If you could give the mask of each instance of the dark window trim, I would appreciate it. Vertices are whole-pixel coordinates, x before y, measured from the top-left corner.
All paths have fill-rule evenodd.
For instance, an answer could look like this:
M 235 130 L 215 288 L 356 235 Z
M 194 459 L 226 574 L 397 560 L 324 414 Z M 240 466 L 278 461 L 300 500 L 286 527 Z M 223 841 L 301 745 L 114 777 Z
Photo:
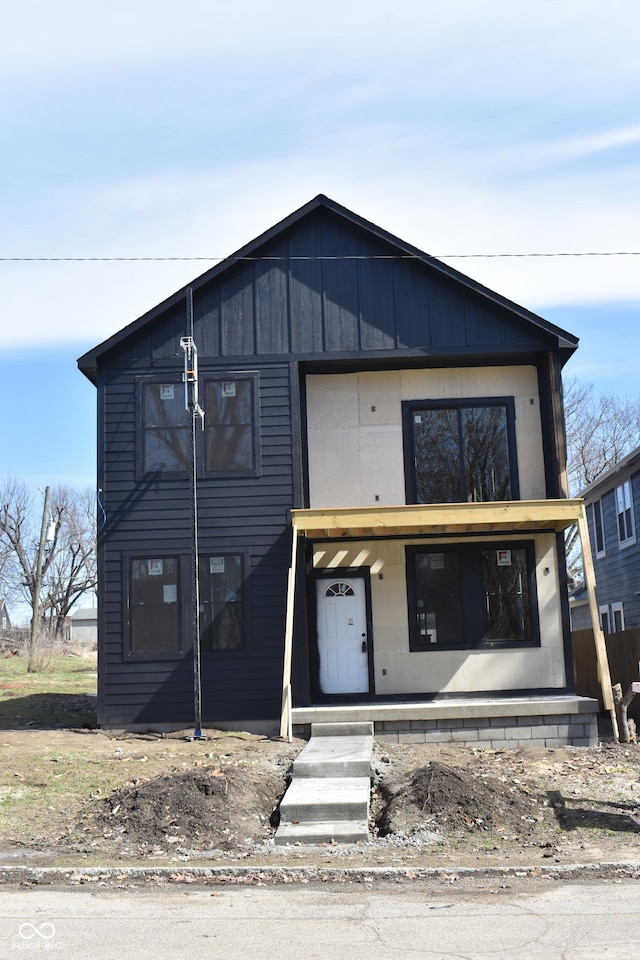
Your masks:
M 217 371 L 213 373 L 200 373 L 201 403 L 206 405 L 207 384 L 231 381 L 249 381 L 252 385 L 252 432 L 253 468 L 243 470 L 205 469 L 205 455 L 207 428 L 206 406 L 205 413 L 204 434 L 199 453 L 199 471 L 203 477 L 213 478 L 260 477 L 262 473 L 261 452 L 260 377 L 258 371 Z
M 535 541 L 529 540 L 504 540 L 495 541 L 478 541 L 441 544 L 430 542 L 423 545 L 409 545 L 405 546 L 408 615 L 409 625 L 409 647 L 411 652 L 430 653 L 451 650 L 491 650 L 530 649 L 541 645 L 540 637 L 536 572 Z M 482 583 L 482 551 L 502 549 L 525 549 L 528 577 L 531 639 L 513 641 L 485 640 L 477 626 L 484 623 Z M 463 606 L 462 615 L 464 636 L 459 644 L 421 644 L 417 634 L 416 614 L 417 606 L 417 588 L 414 557 L 420 553 L 459 553 L 461 561 L 461 597 Z
M 430 409 L 454 409 L 458 411 L 463 408 L 488 407 L 505 407 L 507 423 L 507 437 L 512 500 L 520 499 L 516 433 L 515 400 L 511 395 L 502 397 L 489 397 L 438 399 L 415 399 L 402 402 L 403 441 L 405 476 L 405 494 L 407 504 L 417 503 L 415 467 L 415 451 L 412 418 L 415 411 Z
M 124 662 L 179 661 L 191 652 L 192 646 L 188 618 L 189 603 L 185 602 L 189 595 L 190 583 L 188 556 L 175 551 L 160 549 L 122 553 L 122 591 L 124 611 L 123 624 L 123 658 Z M 131 577 L 132 561 L 137 560 L 150 560 L 153 559 L 176 559 L 178 564 L 178 612 L 179 650 L 174 652 L 151 651 L 147 652 L 138 652 L 132 649 L 131 640 L 131 592 L 132 582 Z
M 199 379 L 199 397 L 202 405 L 206 405 L 206 384 L 210 382 L 216 383 L 233 380 L 249 380 L 252 384 L 252 437 L 254 466 L 248 470 L 205 470 L 205 451 L 207 422 L 205 409 L 205 428 L 203 432 L 198 425 L 196 433 L 196 456 L 197 474 L 199 478 L 224 479 L 229 478 L 258 477 L 262 475 L 260 376 L 258 371 L 225 370 L 206 373 L 201 368 Z M 181 372 L 177 372 L 173 369 L 165 374 L 149 374 L 141 375 L 136 378 L 135 445 L 135 465 L 136 481 L 151 477 L 159 481 L 171 481 L 186 479 L 189 475 L 189 469 L 170 471 L 147 471 L 143 470 L 144 454 L 144 386 L 156 384 L 173 384 L 181 391 L 185 390 Z M 185 407 L 185 430 L 190 430 L 190 421 L 188 413 Z
M 249 549 L 243 548 L 233 548 L 228 546 L 218 550 L 199 551 L 199 566 L 202 567 L 203 561 L 211 557 L 224 556 L 239 556 L 241 567 L 241 599 L 243 634 L 243 643 L 241 647 L 231 648 L 219 648 L 208 650 L 201 648 L 201 655 L 207 662 L 218 657 L 225 657 L 240 656 L 246 658 L 251 648 L 250 639 L 252 635 L 251 624 L 251 605 L 249 596 L 251 572 L 251 554 Z
M 160 384 L 175 385 L 181 392 L 185 391 L 181 373 L 167 371 L 167 376 L 157 375 L 143 375 L 136 378 L 135 446 L 135 472 L 137 481 L 152 477 L 159 480 L 172 480 L 186 478 L 189 474 L 189 470 L 163 471 L 147 471 L 143 470 L 144 458 L 144 438 L 145 434 L 144 417 L 144 390 L 147 385 Z M 184 412 L 185 422 L 185 430 L 190 431 L 190 421 L 186 407 Z

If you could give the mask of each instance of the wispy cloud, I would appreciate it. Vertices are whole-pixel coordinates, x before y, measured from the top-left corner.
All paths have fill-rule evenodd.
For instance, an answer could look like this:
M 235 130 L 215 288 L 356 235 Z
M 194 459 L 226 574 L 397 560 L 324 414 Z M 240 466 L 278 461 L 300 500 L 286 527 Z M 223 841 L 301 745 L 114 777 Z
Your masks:
M 395 7 L 377 0 L 326 0 L 322 3 L 184 0 L 179 9 L 164 0 L 116 0 L 101 11 L 77 0 L 60 0 L 54 5 L 28 0 L 5 11 L 0 47 L 0 76 L 8 95 L 0 108 L 7 172 L 0 187 L 0 256 L 224 256 L 321 191 L 433 254 L 638 249 L 640 213 L 637 106 L 640 84 L 635 46 L 640 15 L 636 0 L 621 0 L 605 7 L 599 0 L 483 0 L 454 0 L 439 6 L 413 0 Z M 4 309 L 0 345 L 58 339 L 105 338 L 204 269 L 205 263 L 0 264 Z M 634 259 L 562 260 L 451 260 L 455 266 L 524 305 L 640 299 L 640 272 Z

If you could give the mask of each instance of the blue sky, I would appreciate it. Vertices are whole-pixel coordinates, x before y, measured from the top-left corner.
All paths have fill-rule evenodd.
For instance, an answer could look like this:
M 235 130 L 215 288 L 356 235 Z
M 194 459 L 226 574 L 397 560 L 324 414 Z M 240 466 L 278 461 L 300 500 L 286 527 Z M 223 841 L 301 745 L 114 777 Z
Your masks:
M 4 10 L 0 49 L 2 176 L 0 180 L 0 257 L 224 257 L 321 191 L 431 254 L 640 251 L 640 62 L 637 54 L 640 8 L 635 0 L 450 0 L 447 4 L 410 0 L 397 5 L 377 0 L 233 1 L 229 0 L 114 0 L 104 8 L 74 0 L 25 0 Z M 37 483 L 94 484 L 95 392 L 77 371 L 74 360 L 211 265 L 197 262 L 21 262 L 0 261 L 2 308 L 0 323 L 0 471 Z M 603 389 L 638 397 L 636 368 L 640 347 L 640 256 L 447 260 L 451 265 L 581 337 L 581 346 L 567 371 Z

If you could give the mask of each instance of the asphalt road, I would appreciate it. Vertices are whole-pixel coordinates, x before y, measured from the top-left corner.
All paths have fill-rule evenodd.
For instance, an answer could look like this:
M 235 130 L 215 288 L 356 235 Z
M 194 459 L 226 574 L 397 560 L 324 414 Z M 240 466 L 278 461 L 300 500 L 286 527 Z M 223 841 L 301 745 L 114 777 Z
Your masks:
M 636 881 L 577 883 L 541 881 L 530 889 L 504 889 L 499 882 L 482 890 L 434 889 L 419 882 L 404 884 L 319 884 L 254 887 L 161 887 L 36 889 L 4 888 L 0 889 L 0 960 L 25 956 L 54 957 L 83 960 L 159 960 L 179 958 L 217 960 L 373 960 L 491 960 L 496 957 L 517 960 L 637 960 L 640 956 L 640 883 Z

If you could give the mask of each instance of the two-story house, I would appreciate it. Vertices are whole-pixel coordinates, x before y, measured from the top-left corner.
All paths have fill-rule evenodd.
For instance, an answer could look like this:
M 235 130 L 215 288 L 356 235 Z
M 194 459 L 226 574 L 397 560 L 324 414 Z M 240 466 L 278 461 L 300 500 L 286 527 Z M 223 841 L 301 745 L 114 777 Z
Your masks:
M 596 582 L 596 597 L 600 623 L 605 634 L 640 627 L 640 539 L 637 535 L 637 522 L 640 506 L 640 448 L 636 448 L 586 488 L 581 494 L 585 503 Z M 571 616 L 573 630 L 592 627 L 590 611 L 582 592 L 578 592 L 572 604 Z
M 188 725 L 193 719 L 194 649 L 198 654 L 202 717 L 207 725 L 266 730 L 304 729 L 314 719 L 368 718 L 389 736 L 495 744 L 595 742 L 597 703 L 574 696 L 563 531 L 580 513 L 580 501 L 567 499 L 561 368 L 577 347 L 577 339 L 321 195 L 78 360 L 98 391 L 98 477 L 102 521 L 99 533 L 99 720 L 106 726 Z M 198 388 L 205 419 L 193 438 L 185 408 L 181 340 L 191 331 L 199 355 Z M 193 633 L 193 541 L 190 503 L 196 486 L 199 626 Z

